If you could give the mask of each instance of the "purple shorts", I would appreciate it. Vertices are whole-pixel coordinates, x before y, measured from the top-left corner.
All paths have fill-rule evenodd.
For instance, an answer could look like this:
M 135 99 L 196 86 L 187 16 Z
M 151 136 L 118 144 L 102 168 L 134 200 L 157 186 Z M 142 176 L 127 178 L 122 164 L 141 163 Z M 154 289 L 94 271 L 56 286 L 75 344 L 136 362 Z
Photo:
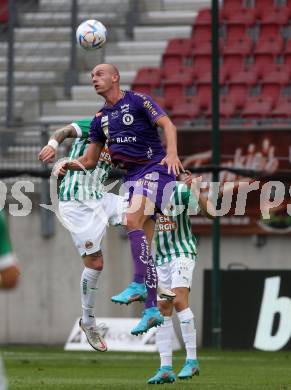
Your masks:
M 158 163 L 156 163 L 143 166 L 132 174 L 129 172 L 124 178 L 124 184 L 129 193 L 129 201 L 133 195 L 142 195 L 148 198 L 155 204 L 157 212 L 162 212 L 167 206 L 176 184 L 176 178 L 174 174 L 168 174 L 168 168 L 166 165 L 162 165 Z

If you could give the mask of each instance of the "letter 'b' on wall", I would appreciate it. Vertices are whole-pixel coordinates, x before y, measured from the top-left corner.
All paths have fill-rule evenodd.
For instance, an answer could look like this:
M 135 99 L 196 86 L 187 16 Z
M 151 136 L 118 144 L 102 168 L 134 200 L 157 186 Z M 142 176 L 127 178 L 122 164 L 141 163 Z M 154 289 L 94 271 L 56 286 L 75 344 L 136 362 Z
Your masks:
M 270 351 L 277 351 L 284 347 L 288 342 L 291 337 L 291 299 L 287 297 L 279 297 L 281 278 L 277 276 L 268 278 L 265 280 L 263 296 L 260 310 L 258 323 L 255 336 L 254 347 L 261 350 Z M 278 312 L 279 316 L 279 324 L 274 334 L 271 333 L 274 325 L 275 316 Z

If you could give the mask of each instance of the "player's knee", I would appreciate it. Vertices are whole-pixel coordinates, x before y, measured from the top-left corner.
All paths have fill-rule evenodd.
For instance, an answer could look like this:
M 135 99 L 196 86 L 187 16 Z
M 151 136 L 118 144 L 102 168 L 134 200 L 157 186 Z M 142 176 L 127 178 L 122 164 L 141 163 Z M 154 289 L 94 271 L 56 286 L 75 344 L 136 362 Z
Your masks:
M 103 258 L 102 253 L 103 252 L 99 251 L 98 252 L 88 255 L 85 256 L 83 260 L 84 261 L 84 265 L 88 268 L 93 269 L 97 271 L 102 271 L 103 269 Z
M 17 266 L 12 266 L 1 272 L 0 279 L 0 286 L 5 289 L 12 289 L 16 287 L 19 281 L 19 278 L 20 272 Z
M 175 309 L 177 312 L 181 311 L 187 308 L 188 307 L 188 303 L 187 300 L 183 299 L 183 297 L 176 296 L 173 302 Z
M 161 312 L 162 315 L 165 316 L 170 316 L 172 315 L 173 307 L 172 303 L 168 301 L 160 300 L 162 301 L 158 301 L 158 307 Z

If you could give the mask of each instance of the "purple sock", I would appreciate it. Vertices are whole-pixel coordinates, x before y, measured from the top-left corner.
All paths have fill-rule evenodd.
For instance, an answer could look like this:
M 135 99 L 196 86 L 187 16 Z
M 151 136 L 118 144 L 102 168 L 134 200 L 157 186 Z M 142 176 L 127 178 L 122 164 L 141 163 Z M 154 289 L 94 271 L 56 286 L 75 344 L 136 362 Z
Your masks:
M 134 276 L 133 281 L 137 283 L 144 283 L 146 277 L 147 271 L 147 266 L 149 254 L 149 248 L 147 240 L 144 231 L 140 229 L 141 230 L 135 230 L 128 233 L 128 237 L 130 241 L 132 256 L 133 260 Z
M 145 304 L 145 308 L 149 308 L 155 306 L 157 306 L 157 280 L 158 282 L 156 267 L 152 256 L 150 254 L 148 261 L 147 271 L 146 278 L 145 282 L 147 290 L 147 298 Z

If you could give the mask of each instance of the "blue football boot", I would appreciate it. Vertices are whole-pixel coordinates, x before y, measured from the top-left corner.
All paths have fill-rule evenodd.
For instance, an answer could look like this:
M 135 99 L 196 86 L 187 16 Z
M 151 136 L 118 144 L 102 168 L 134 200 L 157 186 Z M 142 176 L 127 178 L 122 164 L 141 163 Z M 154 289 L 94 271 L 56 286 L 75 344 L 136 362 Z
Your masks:
M 143 315 L 139 323 L 131 330 L 131 334 L 136 335 L 142 334 L 147 332 L 150 328 L 159 326 L 163 324 L 164 322 L 164 318 L 157 307 L 152 307 L 144 310 Z
M 148 380 L 148 384 L 162 384 L 171 383 L 175 382 L 176 378 L 176 376 L 174 372 L 173 371 L 172 366 L 161 366 L 157 371 L 155 375 Z
M 189 359 L 187 359 L 181 371 L 179 372 L 178 377 L 180 379 L 187 379 L 191 378 L 195 375 L 199 376 L 199 365 L 197 360 Z
M 111 301 L 116 303 L 125 304 L 129 304 L 136 301 L 145 301 L 145 300 L 147 296 L 147 291 L 145 285 L 142 283 L 140 283 L 133 282 L 128 285 L 128 287 L 119 294 L 111 298 Z

